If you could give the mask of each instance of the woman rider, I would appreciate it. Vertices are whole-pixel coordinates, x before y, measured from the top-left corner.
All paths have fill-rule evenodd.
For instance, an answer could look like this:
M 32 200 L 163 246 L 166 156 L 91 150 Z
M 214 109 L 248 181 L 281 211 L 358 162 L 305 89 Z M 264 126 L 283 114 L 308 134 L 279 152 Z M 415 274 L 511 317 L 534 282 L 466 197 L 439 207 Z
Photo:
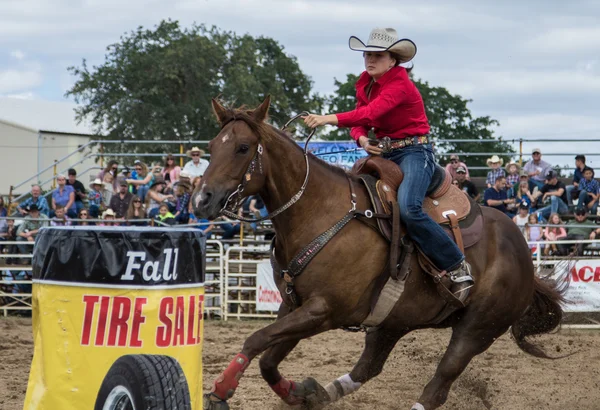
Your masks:
M 398 192 L 398 200 L 402 218 L 412 238 L 423 252 L 441 272 L 445 270 L 453 281 L 452 291 L 461 301 L 465 300 L 473 283 L 470 266 L 460 250 L 439 225 L 422 210 L 422 204 L 433 175 L 435 167 L 434 154 L 430 139 L 427 135 L 430 129 L 420 93 L 408 76 L 407 70 L 398 64 L 409 62 L 416 53 L 416 45 L 409 39 L 398 40 L 396 30 L 389 28 L 376 28 L 371 31 L 367 45 L 353 35 L 349 41 L 350 49 L 363 52 L 365 70 L 356 83 L 357 106 L 354 111 L 325 115 L 310 114 L 303 118 L 310 128 L 328 124 L 351 128 L 351 135 L 370 155 L 380 155 L 396 163 L 403 170 L 404 178 Z M 370 128 L 374 129 L 379 144 L 371 145 L 367 136 Z M 384 144 L 383 137 L 389 137 L 391 143 Z

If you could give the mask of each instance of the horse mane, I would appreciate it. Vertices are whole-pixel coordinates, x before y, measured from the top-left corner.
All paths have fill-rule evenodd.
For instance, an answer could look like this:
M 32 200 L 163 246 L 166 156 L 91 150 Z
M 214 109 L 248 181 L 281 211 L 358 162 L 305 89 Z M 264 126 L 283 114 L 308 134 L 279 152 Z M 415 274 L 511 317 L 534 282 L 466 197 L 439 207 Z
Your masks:
M 261 142 L 267 145 L 274 140 L 281 138 L 289 140 L 298 149 L 303 150 L 296 142 L 289 133 L 278 129 L 265 121 L 258 121 L 252 116 L 253 111 L 248 109 L 244 106 L 237 108 L 227 107 L 221 118 L 221 129 L 225 127 L 230 122 L 238 120 L 243 121 L 258 137 Z M 319 158 L 310 152 L 308 157 L 318 164 L 325 167 L 337 175 L 346 177 L 349 174 L 343 168 L 333 165 Z

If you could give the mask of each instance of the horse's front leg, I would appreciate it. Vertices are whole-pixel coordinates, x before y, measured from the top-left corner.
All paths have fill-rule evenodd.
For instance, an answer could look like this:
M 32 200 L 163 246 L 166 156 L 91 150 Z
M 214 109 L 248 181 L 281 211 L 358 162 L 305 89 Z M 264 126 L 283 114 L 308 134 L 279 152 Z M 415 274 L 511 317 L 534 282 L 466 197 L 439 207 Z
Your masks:
M 331 323 L 329 319 L 331 311 L 324 298 L 317 297 L 306 300 L 302 306 L 268 326 L 252 334 L 245 342 L 242 351 L 233 360 L 225 370 L 215 381 L 212 389 L 205 399 L 205 409 L 227 409 L 226 400 L 232 397 L 244 372 L 252 360 L 258 355 L 270 347 L 279 344 L 296 343 L 300 340 L 331 329 Z

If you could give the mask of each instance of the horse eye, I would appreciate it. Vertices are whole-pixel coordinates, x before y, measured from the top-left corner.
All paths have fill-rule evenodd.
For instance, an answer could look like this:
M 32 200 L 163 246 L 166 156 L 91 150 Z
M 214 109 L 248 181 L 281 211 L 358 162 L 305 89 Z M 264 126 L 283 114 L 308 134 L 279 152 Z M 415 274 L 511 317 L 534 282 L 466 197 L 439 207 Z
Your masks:
M 249 146 L 245 144 L 241 144 L 238 148 L 237 153 L 244 154 L 246 154 L 249 150 Z

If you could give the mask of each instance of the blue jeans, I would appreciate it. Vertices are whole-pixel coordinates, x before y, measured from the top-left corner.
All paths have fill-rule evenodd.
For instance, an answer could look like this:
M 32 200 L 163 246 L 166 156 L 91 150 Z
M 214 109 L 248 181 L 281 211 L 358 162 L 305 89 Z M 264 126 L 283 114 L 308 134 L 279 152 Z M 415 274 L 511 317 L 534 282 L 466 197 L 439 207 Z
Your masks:
M 573 185 L 567 185 L 566 188 L 566 190 L 567 204 L 570 205 L 572 204 L 572 192 L 575 188 L 575 186 Z
M 579 200 L 577 205 L 577 209 L 582 209 L 587 208 L 588 203 L 592 201 L 592 197 L 589 195 L 587 191 L 583 190 L 581 190 L 579 196 Z M 590 213 L 595 215 L 597 213 L 598 203 L 598 202 L 594 203 L 594 204 L 591 209 L 589 209 Z
M 268 215 L 268 211 L 267 211 L 266 207 L 265 207 L 258 209 L 259 212 L 261 217 L 264 217 Z M 257 228 L 257 223 L 250 223 L 251 228 L 254 230 L 258 229 Z
M 435 166 L 435 161 L 432 146 L 428 144 L 411 146 L 396 150 L 383 156 L 399 165 L 404 175 L 404 179 L 398 191 L 398 201 L 402 220 L 406 226 L 411 238 L 428 258 L 435 264 L 438 269 L 449 271 L 454 270 L 464 260 L 464 256 L 458 247 L 445 232 L 442 227 L 435 222 L 423 211 L 422 206 L 427 190 L 431 182 Z
M 540 189 L 544 186 L 544 181 L 534 180 L 536 179 L 530 178 L 529 181 L 530 182 L 532 183 Z
M 147 193 L 149 190 L 149 186 L 147 185 L 142 185 L 137 187 L 137 196 L 141 199 L 142 203 L 144 203 Z
M 544 219 L 549 220 L 549 216 L 553 213 L 558 213 L 562 215 L 568 212 L 568 207 L 565 203 L 560 197 L 556 196 L 550 196 L 551 204 L 542 208 L 538 210 L 538 213 L 542 215 Z

